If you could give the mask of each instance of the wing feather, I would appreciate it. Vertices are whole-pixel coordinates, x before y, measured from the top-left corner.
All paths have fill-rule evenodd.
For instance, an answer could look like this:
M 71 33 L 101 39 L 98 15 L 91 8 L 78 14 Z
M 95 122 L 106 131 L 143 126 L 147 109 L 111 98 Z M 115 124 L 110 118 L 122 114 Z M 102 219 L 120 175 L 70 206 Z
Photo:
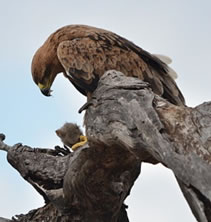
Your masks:
M 172 59 L 169 57 L 164 55 L 158 54 L 154 54 L 152 55 L 158 57 L 161 61 L 167 64 L 167 67 L 168 73 L 173 79 L 177 79 L 178 76 L 174 69 L 169 66 L 169 64 L 173 63 L 172 62 Z
M 125 75 L 130 76 L 137 77 L 150 83 L 153 91 L 159 95 L 164 97 L 176 105 L 183 105 L 185 102 L 183 97 L 175 82 L 168 73 L 168 68 L 166 64 L 161 61 L 158 57 L 154 56 L 140 48 L 131 42 L 109 31 L 95 29 L 85 35 L 77 38 L 61 42 L 57 49 L 57 55 L 66 72 L 68 76 L 69 74 L 77 86 L 83 91 L 89 92 L 89 91 L 93 92 L 97 86 L 97 82 L 102 75 L 108 70 L 114 69 L 123 72 Z

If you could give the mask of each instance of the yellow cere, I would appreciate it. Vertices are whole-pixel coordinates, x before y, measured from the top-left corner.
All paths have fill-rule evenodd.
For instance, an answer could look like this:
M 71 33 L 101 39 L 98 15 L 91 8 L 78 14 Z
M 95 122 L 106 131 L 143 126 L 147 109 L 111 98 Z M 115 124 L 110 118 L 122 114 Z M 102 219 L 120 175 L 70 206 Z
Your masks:
M 40 83 L 38 83 L 38 87 L 41 89 L 44 89 L 45 87 L 46 86 Z

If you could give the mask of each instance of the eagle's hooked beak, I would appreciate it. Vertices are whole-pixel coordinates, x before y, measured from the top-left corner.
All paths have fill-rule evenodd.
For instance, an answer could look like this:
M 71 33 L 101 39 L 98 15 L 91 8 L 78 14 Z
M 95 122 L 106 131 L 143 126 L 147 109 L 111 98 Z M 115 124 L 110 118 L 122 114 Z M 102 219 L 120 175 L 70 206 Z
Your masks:
M 44 85 L 40 83 L 38 83 L 38 87 L 39 87 L 43 95 L 47 96 L 51 96 L 51 94 L 52 90 L 48 87 L 47 87 Z

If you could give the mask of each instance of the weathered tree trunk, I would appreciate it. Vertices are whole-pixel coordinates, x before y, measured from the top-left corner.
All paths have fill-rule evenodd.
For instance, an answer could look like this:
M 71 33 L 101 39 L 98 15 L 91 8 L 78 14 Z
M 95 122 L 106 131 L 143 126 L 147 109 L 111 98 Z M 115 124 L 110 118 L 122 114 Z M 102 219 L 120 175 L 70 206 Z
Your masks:
M 101 78 L 97 89 L 87 107 L 85 118 L 86 133 L 88 137 L 89 144 L 66 156 L 61 155 L 56 151 L 48 149 L 34 149 L 20 144 L 10 147 L 1 142 L 0 149 L 8 151 L 8 160 L 20 173 L 45 199 L 46 205 L 40 209 L 34 210 L 25 215 L 19 215 L 16 221 L 54 221 L 121 222 L 128 221 L 124 200 L 128 196 L 133 185 L 140 172 L 140 162 L 161 163 L 173 171 L 184 195 L 197 220 L 202 222 L 211 221 L 211 107 L 211 103 L 205 103 L 194 108 L 174 106 L 152 92 L 147 83 L 135 78 L 127 77 L 117 71 L 109 71 Z

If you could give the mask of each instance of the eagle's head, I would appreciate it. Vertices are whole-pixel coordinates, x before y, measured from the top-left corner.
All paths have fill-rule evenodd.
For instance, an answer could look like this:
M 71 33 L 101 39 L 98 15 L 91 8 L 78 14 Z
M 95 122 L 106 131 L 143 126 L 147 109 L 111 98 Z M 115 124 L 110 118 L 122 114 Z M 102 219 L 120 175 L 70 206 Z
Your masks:
M 58 59 L 56 54 L 51 51 L 47 50 L 42 47 L 40 47 L 35 54 L 32 60 L 31 70 L 32 74 L 32 77 L 34 81 L 37 85 L 41 91 L 43 95 L 48 96 L 50 96 L 52 91 L 51 87 L 55 78 L 59 73 L 63 72 L 63 68 L 60 63 Z

